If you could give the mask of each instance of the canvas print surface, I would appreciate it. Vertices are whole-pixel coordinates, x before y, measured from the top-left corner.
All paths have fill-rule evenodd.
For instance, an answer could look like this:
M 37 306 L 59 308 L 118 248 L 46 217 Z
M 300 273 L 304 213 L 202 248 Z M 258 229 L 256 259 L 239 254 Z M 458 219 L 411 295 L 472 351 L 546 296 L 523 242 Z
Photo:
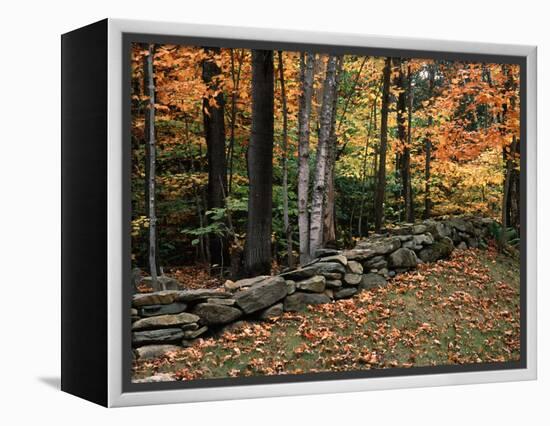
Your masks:
M 406 373 L 422 367 L 493 365 L 520 361 L 520 150 L 520 68 L 518 64 L 322 53 L 318 51 L 279 51 L 164 44 L 134 43 L 131 48 L 131 225 L 132 298 L 131 319 L 132 383 L 278 376 L 399 369 Z

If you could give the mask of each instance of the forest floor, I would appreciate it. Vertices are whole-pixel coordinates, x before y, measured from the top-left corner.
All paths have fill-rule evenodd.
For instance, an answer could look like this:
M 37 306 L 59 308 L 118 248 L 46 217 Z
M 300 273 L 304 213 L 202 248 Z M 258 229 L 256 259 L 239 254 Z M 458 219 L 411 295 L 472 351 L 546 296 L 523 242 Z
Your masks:
M 452 364 L 518 361 L 520 356 L 520 310 L 519 261 L 490 250 L 455 250 L 449 260 L 419 266 L 418 270 L 396 276 L 387 286 L 362 292 L 353 298 L 325 305 L 310 306 L 305 313 L 286 313 L 280 318 L 266 322 L 242 321 L 235 327 L 216 336 L 197 340 L 194 345 L 158 359 L 134 363 L 134 380 L 160 373 L 169 380 L 190 380 L 194 379 L 283 374 L 298 374 L 312 372 L 362 370 L 376 368 L 413 367 Z

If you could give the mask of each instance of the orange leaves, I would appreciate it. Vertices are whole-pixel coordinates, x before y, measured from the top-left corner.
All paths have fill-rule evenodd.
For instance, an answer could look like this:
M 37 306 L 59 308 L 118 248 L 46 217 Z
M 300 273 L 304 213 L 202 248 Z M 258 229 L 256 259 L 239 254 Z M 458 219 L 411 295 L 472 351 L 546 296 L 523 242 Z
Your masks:
M 519 268 L 490 248 L 486 251 L 474 250 L 454 251 L 450 259 L 430 264 L 421 264 L 417 271 L 398 275 L 384 287 L 364 291 L 353 298 L 329 304 L 312 306 L 305 313 L 286 313 L 276 321 L 264 322 L 245 321 L 239 328 L 195 341 L 192 346 L 172 353 L 154 361 L 139 361 L 134 364 L 134 375 L 141 376 L 155 372 L 180 380 L 191 380 L 202 378 L 311 373 L 317 371 L 347 371 L 377 368 L 412 368 L 420 366 L 501 362 L 519 359 Z M 424 294 L 419 300 L 415 295 L 419 292 Z M 182 271 L 191 276 L 198 272 Z

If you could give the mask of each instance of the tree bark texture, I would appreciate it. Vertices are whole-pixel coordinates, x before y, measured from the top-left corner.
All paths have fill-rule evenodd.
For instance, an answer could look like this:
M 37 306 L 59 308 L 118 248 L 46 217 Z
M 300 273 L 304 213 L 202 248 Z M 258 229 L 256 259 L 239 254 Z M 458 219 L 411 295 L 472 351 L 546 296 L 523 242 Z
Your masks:
M 302 53 L 300 64 L 300 76 L 302 91 L 299 101 L 299 138 L 298 153 L 299 159 L 298 182 L 298 219 L 299 237 L 300 263 L 305 264 L 310 260 L 309 251 L 309 215 L 308 210 L 309 188 L 309 154 L 310 132 L 310 120 L 313 90 L 314 67 L 315 57 L 313 53 Z
M 250 276 L 269 274 L 271 269 L 272 198 L 272 168 L 274 121 L 274 90 L 273 51 L 263 50 L 252 50 L 252 128 L 250 141 L 248 149 L 248 165 L 249 189 L 247 234 L 245 244 L 244 263 L 245 275 Z
M 215 96 L 208 96 L 203 99 L 203 115 L 205 138 L 207 147 L 208 175 L 207 209 L 221 208 L 225 207 L 225 195 L 227 191 L 227 174 L 225 144 L 224 99 L 222 91 Z M 212 56 L 203 61 L 202 72 L 202 77 L 209 90 L 213 92 L 218 90 L 217 77 L 222 73 L 215 61 L 214 56 L 220 53 L 220 48 L 206 48 L 205 53 Z M 223 267 L 224 260 L 228 261 L 228 252 L 226 239 L 210 234 L 209 245 L 212 265 L 218 265 Z
M 316 156 L 316 164 L 312 195 L 310 223 L 310 256 L 313 256 L 316 250 L 322 246 L 323 240 L 323 225 L 324 203 L 326 192 L 326 184 L 332 116 L 333 104 L 333 96 L 335 96 L 336 76 L 338 58 L 331 55 L 328 60 L 325 80 L 323 90 L 323 99 L 320 117 L 319 138 Z
M 395 167 L 401 186 L 401 196 L 403 199 L 403 211 L 406 210 L 405 185 L 405 177 L 403 173 L 405 169 L 404 165 L 405 149 L 407 143 L 406 136 L 405 120 L 406 106 L 406 89 L 405 79 L 403 71 L 403 64 L 401 59 L 397 58 L 394 61 L 394 66 L 398 68 L 398 73 L 394 81 L 394 85 L 398 88 L 399 92 L 397 98 L 397 102 L 396 109 L 397 115 L 396 119 L 397 123 L 397 135 L 399 143 L 395 150 L 396 152 L 396 163 Z
M 410 155 L 412 144 L 412 118 L 413 96 L 411 66 L 408 64 L 407 81 L 407 97 L 408 115 L 407 136 L 407 140 L 403 150 L 402 167 L 402 171 L 401 173 L 403 185 L 403 193 L 405 208 L 405 220 L 410 223 L 413 223 L 415 219 L 414 214 L 414 210 L 412 186 L 410 164 Z
M 284 72 L 283 53 L 278 50 L 278 60 L 279 76 L 281 88 L 281 96 L 283 119 L 282 155 L 282 165 L 283 175 L 282 179 L 283 211 L 284 232 L 286 237 L 287 253 L 287 263 L 289 268 L 294 267 L 294 260 L 292 250 L 292 232 L 289 221 L 288 179 L 288 163 L 287 159 L 288 155 L 288 119 L 287 102 L 285 86 Z
M 423 218 L 426 219 L 430 218 L 431 214 L 431 210 L 432 204 L 430 190 L 431 168 L 432 145 L 431 136 L 429 132 L 425 140 L 425 186 L 424 209 Z M 433 95 L 433 91 L 435 76 L 435 70 L 431 65 L 429 68 L 429 90 L 428 95 L 430 100 Z M 433 124 L 433 119 L 431 115 L 428 118 L 428 129 L 430 129 Z
M 335 166 L 338 155 L 337 148 L 336 120 L 337 116 L 338 91 L 343 64 L 343 57 L 338 58 L 336 73 L 335 86 L 333 91 L 331 125 L 328 149 L 327 172 L 327 177 L 326 179 L 327 185 L 324 209 L 323 226 L 323 246 L 336 241 L 336 211 L 335 170 Z M 350 100 L 351 94 L 348 98 Z
M 380 139 L 378 161 L 379 161 L 375 194 L 375 228 L 376 232 L 380 232 L 384 218 L 384 207 L 386 184 L 386 161 L 387 143 L 389 95 L 391 71 L 391 58 L 386 58 L 383 73 L 383 81 L 381 114 Z
M 147 145 L 146 156 L 146 174 L 147 188 L 146 192 L 147 204 L 146 212 L 149 220 L 148 251 L 148 257 L 149 271 L 151 276 L 153 289 L 157 290 L 157 280 L 158 276 L 157 263 L 157 228 L 156 205 L 156 148 L 155 125 L 155 92 L 154 69 L 154 62 L 155 46 L 152 44 L 147 45 L 148 54 L 144 58 L 144 83 L 148 100 L 145 121 L 145 132 Z

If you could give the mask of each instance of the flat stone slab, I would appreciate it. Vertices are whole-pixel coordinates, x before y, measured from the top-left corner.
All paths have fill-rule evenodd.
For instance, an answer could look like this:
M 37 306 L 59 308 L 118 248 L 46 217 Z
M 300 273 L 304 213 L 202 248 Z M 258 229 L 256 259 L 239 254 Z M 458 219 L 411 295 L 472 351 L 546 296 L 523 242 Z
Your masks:
M 363 265 L 365 269 L 381 269 L 387 267 L 387 261 L 385 256 L 379 255 L 371 258 L 364 262 Z
M 341 251 L 334 249 L 320 248 L 322 249 L 317 249 L 314 254 L 315 259 L 316 258 L 321 258 L 329 256 L 337 255 L 341 253 Z
M 343 276 L 343 274 L 339 272 L 325 272 L 321 274 L 327 279 L 325 280 L 341 280 Z
M 391 253 L 398 249 L 401 245 L 401 240 L 397 237 L 394 236 L 390 237 L 377 238 L 372 240 L 368 240 L 362 241 L 356 245 L 356 249 L 366 249 L 374 251 L 374 255 L 383 255 Z
M 398 248 L 395 252 L 391 253 L 388 259 L 388 263 L 391 268 L 415 268 L 417 264 L 417 257 L 414 251 L 410 249 L 406 248 Z
M 142 306 L 149 305 L 169 304 L 174 302 L 178 296 L 180 292 L 172 290 L 164 290 L 166 291 L 161 291 L 149 293 L 139 293 L 133 295 L 132 305 L 137 308 Z
M 203 323 L 210 325 L 222 324 L 226 324 L 234 321 L 242 316 L 242 311 L 235 307 L 222 305 L 213 303 L 200 303 L 193 308 L 193 313 L 199 316 Z
M 426 245 L 430 245 L 434 243 L 434 238 L 431 233 L 427 232 L 424 234 L 414 235 L 413 237 L 413 241 L 418 245 L 422 245 L 422 244 Z
M 425 224 L 417 224 L 412 227 L 412 234 L 416 235 L 421 234 L 422 234 L 428 231 L 429 227 Z
M 145 345 L 158 344 L 179 343 L 183 338 L 184 332 L 179 328 L 165 328 L 167 329 L 162 329 L 142 331 L 134 331 L 132 334 L 132 342 L 133 346 L 141 346 Z
M 248 314 L 264 309 L 274 304 L 284 298 L 287 294 L 287 285 L 284 278 L 278 276 L 260 282 L 254 285 L 250 289 L 240 291 L 234 294 L 234 298 L 238 307 Z
M 144 317 L 149 317 L 161 315 L 173 314 L 177 314 L 183 312 L 187 309 L 187 304 L 178 302 L 162 305 L 148 305 L 142 306 L 139 310 L 139 316 Z
M 201 319 L 196 315 L 190 314 L 192 313 L 183 312 L 182 313 L 170 315 L 163 315 L 140 319 L 132 324 L 132 330 L 154 329 L 157 328 L 167 328 L 186 324 L 195 323 Z
M 267 275 L 262 275 L 257 277 L 242 279 L 234 282 L 229 280 L 227 280 L 224 284 L 225 289 L 229 291 L 236 291 L 244 287 L 249 287 L 271 277 Z
M 362 260 L 366 260 L 376 255 L 376 252 L 370 249 L 366 248 L 356 248 L 354 249 L 345 251 L 343 254 L 349 260 L 356 260 L 360 261 Z
M 211 303 L 229 306 L 233 306 L 237 303 L 236 302 L 234 299 L 230 298 L 209 298 L 205 300 L 207 303 Z
M 178 292 L 176 297 L 177 301 L 182 302 L 193 302 L 205 300 L 209 298 L 227 298 L 231 297 L 231 294 L 226 292 L 207 289 L 195 289 L 191 290 L 186 290 Z
M 297 282 L 296 285 L 297 290 L 300 290 L 310 292 L 321 293 L 325 290 L 326 284 L 326 280 L 324 276 L 320 275 L 316 275 L 312 277 L 302 281 Z
M 199 327 L 200 326 L 196 323 L 188 323 L 190 324 L 185 324 L 181 325 L 181 329 L 184 331 L 193 330 L 197 330 Z
M 296 282 L 292 280 L 285 280 L 287 287 L 287 294 L 291 294 L 295 292 L 296 290 Z
M 440 259 L 448 258 L 452 252 L 454 248 L 453 242 L 450 238 L 446 237 L 442 237 L 431 245 L 421 250 L 418 257 L 425 262 L 434 262 Z
M 354 287 L 346 287 L 348 288 L 343 288 L 334 292 L 334 299 L 338 300 L 341 299 L 352 297 L 354 295 L 358 293 L 358 289 Z
M 360 274 L 346 273 L 344 277 L 344 281 L 349 285 L 355 286 L 360 284 L 362 277 L 362 275 Z
M 280 317 L 283 313 L 284 312 L 283 307 L 283 303 L 278 303 L 260 312 L 259 317 L 259 318 L 264 320 L 267 319 Z
M 135 349 L 136 357 L 141 360 L 153 359 L 161 357 L 171 352 L 176 352 L 182 350 L 182 347 L 174 345 L 147 345 Z
M 336 273 L 345 274 L 345 266 L 338 262 L 318 262 L 292 271 L 290 271 L 280 275 L 286 279 L 289 279 L 297 281 L 306 279 L 311 277 L 315 275 L 325 275 L 325 273 Z
M 382 276 L 376 273 L 370 273 L 362 275 L 361 280 L 359 287 L 361 289 L 368 289 L 372 288 L 386 285 L 387 283 L 386 279 Z
M 323 257 L 319 259 L 319 262 L 338 262 L 345 266 L 348 262 L 348 260 L 344 255 L 340 254 L 335 254 L 337 255 L 334 255 Z
M 349 261 L 347 264 L 347 270 L 352 273 L 357 274 L 362 274 L 363 272 L 363 267 L 359 262 L 355 261 Z
M 284 311 L 301 311 L 305 309 L 307 305 L 321 304 L 330 303 L 331 300 L 326 294 L 312 293 L 297 292 L 293 294 L 286 297 L 284 301 Z
M 336 289 L 342 287 L 343 284 L 341 280 L 326 280 L 326 288 Z
M 202 327 L 195 330 L 190 330 L 184 331 L 184 339 L 194 339 L 205 333 L 208 329 L 207 325 Z

